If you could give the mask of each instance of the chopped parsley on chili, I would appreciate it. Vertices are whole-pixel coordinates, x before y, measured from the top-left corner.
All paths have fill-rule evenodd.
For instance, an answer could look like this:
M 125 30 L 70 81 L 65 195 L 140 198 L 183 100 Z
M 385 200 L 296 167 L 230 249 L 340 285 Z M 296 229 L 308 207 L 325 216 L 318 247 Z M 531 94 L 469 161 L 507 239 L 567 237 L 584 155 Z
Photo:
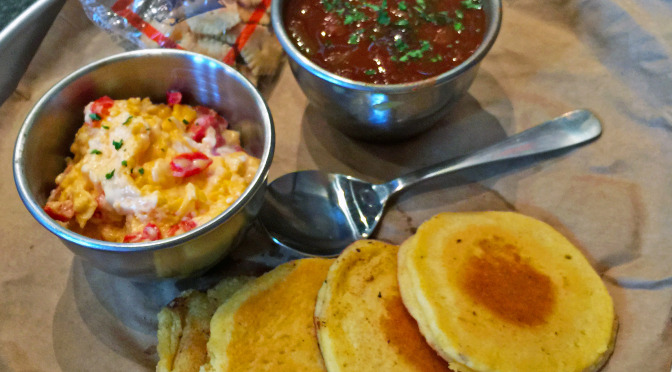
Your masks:
M 315 63 L 329 71 L 354 80 L 379 84 L 394 84 L 421 80 L 447 71 L 465 61 L 482 43 L 486 28 L 485 15 L 480 0 L 294 0 L 287 3 L 283 16 L 288 33 L 302 53 Z

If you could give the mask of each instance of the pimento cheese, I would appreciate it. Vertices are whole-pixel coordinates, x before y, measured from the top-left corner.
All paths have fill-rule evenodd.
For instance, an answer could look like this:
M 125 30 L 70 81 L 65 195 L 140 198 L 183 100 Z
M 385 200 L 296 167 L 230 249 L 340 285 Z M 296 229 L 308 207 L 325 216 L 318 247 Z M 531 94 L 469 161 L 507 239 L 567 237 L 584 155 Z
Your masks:
M 186 232 L 210 220 L 224 211 L 244 192 L 257 171 L 260 161 L 242 150 L 239 132 L 228 129 L 228 122 L 212 109 L 181 104 L 181 93 L 168 92 L 168 104 L 154 104 L 147 98 L 132 98 L 125 100 L 113 100 L 106 96 L 89 103 L 84 110 L 84 124 L 78 131 L 71 149 L 74 157 L 66 159 L 67 167 L 56 179 L 57 186 L 52 192 L 43 210 L 70 230 L 95 239 L 116 242 L 137 242 L 161 239 Z

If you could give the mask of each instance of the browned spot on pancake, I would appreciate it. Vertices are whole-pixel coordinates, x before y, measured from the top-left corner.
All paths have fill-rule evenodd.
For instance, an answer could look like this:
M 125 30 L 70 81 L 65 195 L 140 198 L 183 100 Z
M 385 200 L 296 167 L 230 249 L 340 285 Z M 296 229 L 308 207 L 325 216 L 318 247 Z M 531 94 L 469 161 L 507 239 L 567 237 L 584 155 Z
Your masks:
M 383 301 L 385 301 L 384 306 L 387 311 L 387 316 L 381 319 L 381 326 L 384 331 L 386 339 L 391 346 L 395 348 L 398 354 L 414 366 L 416 366 L 418 371 L 451 371 L 447 364 L 426 342 L 419 330 L 416 322 L 408 312 L 402 302 L 400 296 L 385 296 Z
M 279 281 L 270 289 L 259 293 L 251 297 L 239 308 L 234 317 L 236 325 L 227 350 L 230 365 L 233 370 L 249 370 L 280 367 L 284 370 L 323 370 L 323 362 L 318 346 L 313 316 L 318 291 L 326 277 L 331 260 L 322 260 L 312 263 L 299 263 L 296 268 L 283 279 Z
M 503 319 L 519 325 L 533 326 L 545 323 L 547 317 L 551 312 L 556 299 L 552 283 L 548 276 L 538 271 L 523 260 L 518 253 L 516 246 L 495 235 L 493 238 L 481 240 L 475 243 L 481 250 L 482 254 L 478 254 L 471 257 L 466 264 L 462 285 L 467 294 L 476 302 L 484 306 Z

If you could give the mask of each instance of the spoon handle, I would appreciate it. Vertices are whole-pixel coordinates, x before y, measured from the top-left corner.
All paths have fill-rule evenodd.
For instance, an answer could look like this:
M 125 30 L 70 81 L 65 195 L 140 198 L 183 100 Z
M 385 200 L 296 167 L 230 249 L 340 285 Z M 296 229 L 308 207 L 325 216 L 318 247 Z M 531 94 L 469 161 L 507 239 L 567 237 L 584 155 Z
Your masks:
M 534 155 L 565 148 L 585 142 L 597 137 L 602 133 L 600 121 L 588 110 L 576 110 L 564 114 L 551 120 L 507 138 L 502 141 L 468 155 L 445 161 L 407 174 L 381 185 L 389 192 L 389 196 L 407 187 L 431 178 L 475 166 L 498 161 Z

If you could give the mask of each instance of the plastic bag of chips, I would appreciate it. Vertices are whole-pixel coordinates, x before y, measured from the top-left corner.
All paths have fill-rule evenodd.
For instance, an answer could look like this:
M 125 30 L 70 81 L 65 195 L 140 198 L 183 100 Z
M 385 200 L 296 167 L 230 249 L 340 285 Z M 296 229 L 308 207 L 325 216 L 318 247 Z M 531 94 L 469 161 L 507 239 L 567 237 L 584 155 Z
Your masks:
M 282 48 L 273 33 L 270 23 L 270 0 L 84 0 L 80 0 L 87 15 L 94 23 L 103 29 L 141 48 L 178 48 L 204 54 L 224 62 L 234 67 L 256 85 L 264 78 L 274 76 L 283 59 Z

